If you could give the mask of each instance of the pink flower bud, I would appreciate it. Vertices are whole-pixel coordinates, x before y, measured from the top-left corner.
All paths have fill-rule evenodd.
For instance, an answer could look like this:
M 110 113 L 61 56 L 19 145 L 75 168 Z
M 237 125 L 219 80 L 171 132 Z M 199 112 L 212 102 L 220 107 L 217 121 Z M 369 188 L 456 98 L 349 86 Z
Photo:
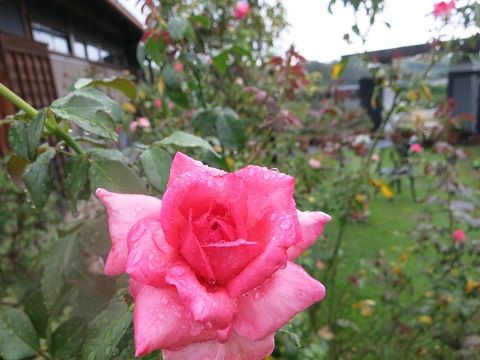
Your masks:
M 460 229 L 456 229 L 453 233 L 453 239 L 455 243 L 460 244 L 458 243 L 463 243 L 467 238 L 467 237 L 464 231 Z
M 136 132 L 137 129 L 139 124 L 138 123 L 137 121 L 132 121 L 129 126 L 130 131 L 132 132 Z
M 321 162 L 319 160 L 312 158 L 311 158 L 308 163 L 311 168 L 314 169 L 320 169 L 321 167 Z
M 442 1 L 434 4 L 434 8 L 433 12 L 434 16 L 439 17 L 447 16 L 450 15 L 451 11 L 455 9 L 456 5 L 456 1 L 454 0 L 449 1 L 451 2 Z
M 145 117 L 142 117 L 137 120 L 139 125 L 143 128 L 150 128 L 151 126 L 151 124 L 149 120 Z
M 235 17 L 237 20 L 241 20 L 247 17 L 250 11 L 250 6 L 248 2 L 246 1 L 238 1 L 235 6 Z
M 162 100 L 160 99 L 156 99 L 154 103 L 156 108 L 160 109 L 162 106 Z
M 372 154 L 371 159 L 373 162 L 377 162 L 380 161 L 380 157 L 379 154 Z
M 423 152 L 424 148 L 422 147 L 423 146 L 417 143 L 415 143 L 411 145 L 409 150 L 413 153 L 419 153 Z
M 174 70 L 178 72 L 182 72 L 184 70 L 184 66 L 183 63 L 178 62 L 174 64 Z

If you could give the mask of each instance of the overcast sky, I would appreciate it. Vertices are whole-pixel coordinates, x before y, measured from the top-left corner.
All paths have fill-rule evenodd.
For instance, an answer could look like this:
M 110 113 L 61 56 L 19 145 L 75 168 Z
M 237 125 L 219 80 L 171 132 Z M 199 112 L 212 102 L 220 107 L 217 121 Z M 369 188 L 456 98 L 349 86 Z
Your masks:
M 347 44 L 343 39 L 344 34 L 349 30 L 354 23 L 354 12 L 349 8 L 345 8 L 340 4 L 334 7 L 334 15 L 329 14 L 327 7 L 330 0 L 282 0 L 286 9 L 287 19 L 291 26 L 280 40 L 278 46 L 279 50 L 287 49 L 292 42 L 302 54 L 309 60 L 317 60 L 323 62 L 330 62 L 338 59 L 343 55 L 359 52 L 364 49 L 360 43 L 352 44 Z M 365 50 L 375 50 L 424 43 L 432 37 L 430 30 L 437 24 L 431 15 L 433 5 L 437 0 L 386 0 L 386 10 L 380 17 L 369 35 Z M 130 8 L 134 8 L 136 0 L 119 0 Z M 359 15 L 359 22 L 365 24 L 367 20 L 366 16 Z M 392 25 L 390 29 L 383 25 L 382 20 L 388 21 Z M 138 10 L 132 10 L 138 14 Z

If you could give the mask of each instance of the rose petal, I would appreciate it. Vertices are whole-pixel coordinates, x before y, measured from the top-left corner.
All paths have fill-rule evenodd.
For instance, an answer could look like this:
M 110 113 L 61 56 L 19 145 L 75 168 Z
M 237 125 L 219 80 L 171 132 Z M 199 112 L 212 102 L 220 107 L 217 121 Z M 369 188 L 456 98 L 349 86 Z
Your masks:
M 232 300 L 223 289 L 219 289 L 213 292 L 208 292 L 204 286 L 200 284 L 195 276 L 188 267 L 180 263 L 169 269 L 166 278 L 167 283 L 174 285 L 177 289 L 180 298 L 184 306 L 190 310 L 195 320 L 202 322 L 210 322 L 215 328 L 224 329 L 231 323 L 234 311 L 234 305 Z
M 210 166 L 205 165 L 199 161 L 195 160 L 180 152 L 177 152 L 173 160 L 170 170 L 170 174 L 168 182 L 167 188 L 172 185 L 176 178 L 183 174 L 187 172 L 208 173 L 212 175 L 221 175 L 226 173 L 221 170 L 209 167 Z
M 246 224 L 247 230 L 257 222 L 268 212 L 281 210 L 294 212 L 296 210 L 295 203 L 293 199 L 294 182 L 294 178 L 280 172 L 256 166 L 248 166 L 239 170 L 234 173 L 237 178 L 243 182 L 244 186 L 243 194 L 246 198 L 248 211 L 248 216 Z
M 278 270 L 286 265 L 287 261 L 286 250 L 296 242 L 296 225 L 298 221 L 296 214 L 293 217 L 290 211 L 274 211 L 267 213 L 261 221 L 257 222 L 256 226 L 251 229 L 246 239 L 262 243 L 264 247 L 263 251 L 255 258 L 234 278 L 227 285 L 228 292 L 231 297 L 235 298 L 259 286 Z
M 252 241 L 248 241 L 243 239 L 239 239 L 235 241 L 202 245 L 203 250 L 209 260 L 210 267 L 215 275 L 216 282 L 220 285 L 225 285 L 236 276 L 256 257 L 260 254 L 264 247 L 263 243 Z
M 164 360 L 202 360 L 206 359 L 211 360 L 259 360 L 265 358 L 273 352 L 274 346 L 274 334 L 269 335 L 263 339 L 258 341 L 252 341 L 237 334 L 233 333 L 228 342 L 222 343 L 215 341 L 210 341 L 192 344 L 182 349 L 175 351 L 162 351 Z
M 158 349 L 173 349 L 186 346 L 192 343 L 215 339 L 218 334 L 214 328 L 207 329 L 200 323 L 193 321 L 190 313 L 181 303 L 177 293 L 173 288 L 156 288 L 143 285 L 136 289 L 134 316 L 134 329 L 135 351 L 135 356 L 141 356 Z
M 293 259 L 297 257 L 313 244 L 323 232 L 325 225 L 331 220 L 330 216 L 322 212 L 308 212 L 297 211 L 298 216 L 301 229 L 302 233 L 302 241 L 294 245 L 288 249 L 287 253 L 289 260 Z
M 178 254 L 165 240 L 160 221 L 153 219 L 142 219 L 133 226 L 128 235 L 128 254 L 126 268 L 126 273 L 130 274 L 133 279 L 144 284 L 159 287 L 166 284 L 165 279 L 168 264 L 174 261 L 178 258 Z
M 108 224 L 112 243 L 112 247 L 108 256 L 105 267 L 105 273 L 108 275 L 116 275 L 124 273 L 127 259 L 127 235 L 134 224 L 141 219 L 146 218 L 159 219 L 162 205 L 161 200 L 150 196 L 135 194 L 123 194 L 113 193 L 100 188 L 96 190 L 96 195 L 106 207 L 108 212 Z
M 231 270 L 235 273 L 222 273 L 220 269 L 212 269 L 210 264 L 217 261 L 217 251 L 208 251 L 202 248 L 203 245 L 226 240 L 237 239 L 242 235 L 246 235 L 246 229 L 243 220 L 246 216 L 246 209 L 243 197 L 243 184 L 232 174 L 227 174 L 220 176 L 213 175 L 207 172 L 186 172 L 178 176 L 172 185 L 168 187 L 164 195 L 162 203 L 161 220 L 166 240 L 171 246 L 177 249 L 186 260 L 195 273 L 210 282 L 217 281 L 217 277 L 222 279 L 234 277 L 239 269 Z M 242 262 L 234 258 L 226 258 L 232 264 Z M 212 225 L 216 225 L 217 229 L 212 229 Z M 220 261 L 225 261 L 226 257 L 222 257 Z
M 238 311 L 235 317 L 234 324 L 234 331 L 252 340 L 259 340 L 283 327 L 287 322 L 297 314 L 316 302 L 322 300 L 325 295 L 325 288 L 321 283 L 311 277 L 299 266 L 291 262 L 289 262 L 286 268 L 275 273 L 270 280 L 266 282 L 260 287 L 250 292 L 245 296 L 239 298 L 238 303 Z
M 213 271 L 210 266 L 209 262 L 192 229 L 191 220 L 187 220 L 183 225 L 183 229 L 178 229 L 179 238 L 176 240 L 181 239 L 179 251 L 180 253 L 190 266 L 195 273 L 210 281 L 214 281 L 215 277 Z

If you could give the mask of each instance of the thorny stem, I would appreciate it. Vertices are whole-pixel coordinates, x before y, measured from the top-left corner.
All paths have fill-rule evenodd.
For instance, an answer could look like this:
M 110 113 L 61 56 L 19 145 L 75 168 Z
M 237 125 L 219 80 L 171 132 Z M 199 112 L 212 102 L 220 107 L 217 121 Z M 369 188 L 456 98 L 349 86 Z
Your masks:
M 11 102 L 17 107 L 22 110 L 28 115 L 33 118 L 37 118 L 39 111 L 37 110 L 16 94 L 0 82 L 0 95 L 2 95 Z M 45 124 L 46 128 L 52 132 L 61 139 L 63 140 L 79 155 L 85 153 L 82 149 L 78 144 L 70 135 L 59 128 L 55 125 L 52 124 L 47 121 Z

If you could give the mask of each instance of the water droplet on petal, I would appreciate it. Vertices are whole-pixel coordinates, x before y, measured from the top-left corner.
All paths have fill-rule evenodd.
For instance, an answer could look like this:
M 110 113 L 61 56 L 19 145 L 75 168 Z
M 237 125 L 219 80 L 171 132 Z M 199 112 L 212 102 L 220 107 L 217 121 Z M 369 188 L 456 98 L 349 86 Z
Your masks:
M 174 276 L 181 276 L 185 274 L 186 272 L 185 268 L 181 266 L 175 266 L 170 269 L 169 273 Z
M 285 220 L 281 223 L 280 227 L 285 230 L 287 230 L 291 228 L 292 224 L 290 220 Z

